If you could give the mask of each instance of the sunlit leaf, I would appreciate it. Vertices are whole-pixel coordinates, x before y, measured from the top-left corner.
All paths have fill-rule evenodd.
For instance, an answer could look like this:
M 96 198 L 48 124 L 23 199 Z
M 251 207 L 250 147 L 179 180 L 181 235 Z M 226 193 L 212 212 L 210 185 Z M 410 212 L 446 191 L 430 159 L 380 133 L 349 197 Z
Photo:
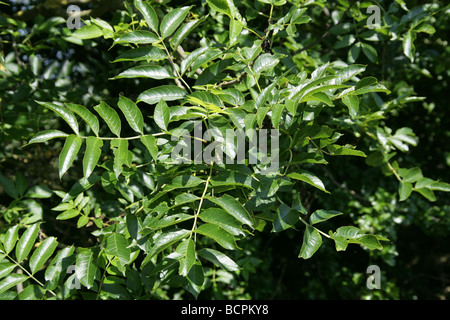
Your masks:
M 87 137 L 86 142 L 86 150 L 83 159 L 83 174 L 85 178 L 89 177 L 91 175 L 99 160 L 101 155 L 101 147 L 103 146 L 103 142 L 100 138 L 92 137 Z
M 58 243 L 54 237 L 49 237 L 40 243 L 40 244 L 37 248 L 33 253 L 30 259 L 29 264 L 32 275 L 33 274 L 40 270 L 51 256 L 57 247 Z
M 82 144 L 82 140 L 79 136 L 75 135 L 69 135 L 66 139 L 65 143 L 61 152 L 59 156 L 59 174 L 60 180 L 65 172 L 69 169 L 76 157 L 79 151 Z
M 186 17 L 188 13 L 192 6 L 184 6 L 186 7 L 178 8 L 174 9 L 164 16 L 164 17 L 161 22 L 160 27 L 161 37 L 166 38 L 174 33 L 175 31 L 180 25 Z
M 322 237 L 318 231 L 313 227 L 309 226 L 307 226 L 304 232 L 303 241 L 300 251 L 299 256 L 299 258 L 307 259 L 311 258 L 314 254 L 320 247 L 322 243 Z
M 141 93 L 138 97 L 138 102 L 145 102 L 149 104 L 154 104 L 158 103 L 162 99 L 165 101 L 170 101 L 182 99 L 186 94 L 185 90 L 174 85 L 165 85 L 149 89 Z
M 38 236 L 39 232 L 39 226 L 41 226 L 37 223 L 29 227 L 22 235 L 17 243 L 15 251 L 16 259 L 18 263 L 22 262 L 24 259 L 28 257 L 28 255 L 31 251 Z
M 133 130 L 139 133 L 143 134 L 143 128 L 144 122 L 142 113 L 135 103 L 131 100 L 121 95 L 119 98 L 118 106 L 121 110 L 125 117 L 128 123 Z
M 113 134 L 114 134 L 118 137 L 120 137 L 121 127 L 121 121 L 119 116 L 118 113 L 103 101 L 101 101 L 99 105 L 95 106 L 94 108 L 105 122 Z

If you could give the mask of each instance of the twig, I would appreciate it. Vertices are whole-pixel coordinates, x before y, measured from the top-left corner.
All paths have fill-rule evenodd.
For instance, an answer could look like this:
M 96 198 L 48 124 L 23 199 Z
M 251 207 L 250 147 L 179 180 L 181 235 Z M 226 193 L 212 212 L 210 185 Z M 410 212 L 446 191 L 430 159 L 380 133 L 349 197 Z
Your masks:
M 192 228 L 190 234 L 189 238 L 191 238 L 191 237 L 194 232 L 196 228 L 198 216 L 202 207 L 203 202 L 206 195 L 207 190 L 209 185 L 210 180 L 212 177 L 213 163 L 211 163 L 211 166 L 209 175 L 206 181 L 204 190 L 200 199 L 199 205 L 196 212 L 194 216 L 194 220 Z M 196 239 L 196 234 L 194 234 L 194 242 Z

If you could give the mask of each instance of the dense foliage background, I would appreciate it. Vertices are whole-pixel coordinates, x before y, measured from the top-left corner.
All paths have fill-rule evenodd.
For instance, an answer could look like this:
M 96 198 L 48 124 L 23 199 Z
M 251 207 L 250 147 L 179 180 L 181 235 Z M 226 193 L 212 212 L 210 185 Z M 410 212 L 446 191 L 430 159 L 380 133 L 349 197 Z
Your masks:
M 129 31 L 152 30 L 153 15 L 146 15 L 141 1 L 39 1 L 0 1 L 0 244 L 0 299 L 66 298 L 71 299 L 179 299 L 428 299 L 447 299 L 450 295 L 449 213 L 450 151 L 447 144 L 450 134 L 450 125 L 447 93 L 450 70 L 448 39 L 450 8 L 444 1 L 290 1 L 280 0 L 188 1 L 149 1 L 162 25 L 168 12 L 184 9 L 179 25 L 189 30 L 177 44 L 175 29 L 164 39 L 167 53 L 157 40 L 141 43 L 118 39 Z M 63 176 L 58 160 L 65 140 L 36 138 L 36 134 L 48 129 L 71 133 L 71 126 L 48 107 L 51 102 L 81 105 L 95 113 L 97 106 L 124 104 L 129 109 L 137 105 L 145 118 L 145 132 L 160 132 L 172 121 L 177 124 L 184 119 L 156 114 L 177 106 L 175 99 L 167 99 L 167 104 L 140 96 L 145 90 L 163 85 L 211 93 L 231 88 L 216 107 L 239 105 L 248 114 L 257 113 L 258 126 L 281 127 L 281 147 L 292 151 L 280 170 L 284 174 L 297 165 L 314 172 L 328 192 L 321 191 L 321 184 L 306 182 L 304 177 L 284 186 L 270 177 L 260 183 L 252 196 L 257 202 L 248 201 L 245 182 L 216 179 L 214 189 L 240 198 L 247 211 L 258 213 L 256 230 L 238 241 L 239 250 L 226 251 L 235 262 L 224 266 L 189 261 L 189 253 L 184 253 L 183 264 L 194 268 L 168 268 L 159 261 L 136 256 L 136 265 L 120 264 L 124 248 L 108 246 L 114 240 L 126 242 L 133 250 L 132 218 L 136 216 L 136 226 L 146 222 L 141 214 L 151 215 L 153 209 L 164 210 L 160 200 L 151 200 L 165 174 L 176 175 L 178 171 L 198 173 L 208 187 L 213 168 L 208 166 L 175 168 L 165 166 L 162 160 L 130 139 L 133 166 L 126 158 L 117 166 L 118 153 L 103 152 L 96 168 L 101 179 L 71 195 L 70 191 L 86 174 L 81 152 Z M 356 226 L 360 231 L 390 239 L 372 247 L 352 243 L 342 252 L 333 241 L 324 237 L 322 246 L 307 259 L 299 258 L 305 226 L 297 219 L 287 227 L 277 227 L 280 203 L 286 203 L 309 218 L 317 209 L 344 213 L 322 223 L 325 234 L 342 226 Z M 359 65 L 358 79 L 372 77 L 367 86 L 351 77 L 344 83 L 368 90 L 358 98 L 337 99 L 339 92 L 325 91 L 293 109 L 286 98 L 302 81 L 339 74 L 347 65 Z M 67 270 L 70 265 L 80 265 L 93 251 L 98 257 L 99 275 L 84 274 L 81 290 L 69 285 L 81 271 Z M 147 62 L 174 70 L 175 75 L 146 77 L 118 74 Z M 79 5 L 86 27 L 77 31 L 67 28 L 67 5 Z M 199 94 L 184 102 L 197 103 L 211 125 L 214 99 Z M 252 105 L 262 93 L 268 93 L 267 106 L 285 105 L 275 121 L 277 108 L 261 116 Z M 369 290 L 366 285 L 369 265 L 378 265 L 381 271 L 381 289 Z M 182 77 L 176 76 L 191 53 L 203 47 L 207 53 Z M 373 28 L 368 24 L 373 12 L 366 9 L 373 5 L 380 9 L 380 23 Z M 151 47 L 156 49 L 140 60 L 128 50 Z M 121 114 L 123 136 L 134 136 L 129 119 Z M 15 260 L 1 253 L 12 249 L 17 244 L 31 247 L 15 251 Z M 26 257 L 46 244 L 48 257 Z M 83 136 L 92 136 L 95 132 L 78 117 Z M 114 130 L 100 122 L 101 136 L 113 137 Z M 167 141 L 158 141 L 160 156 L 168 153 Z M 60 204 L 69 195 L 77 213 Z M 335 156 L 337 140 L 349 155 Z M 27 243 L 23 236 L 25 229 L 36 242 Z M 191 184 L 199 197 L 204 185 Z M 237 112 L 230 124 L 239 124 L 241 113 Z M 196 249 L 210 243 L 199 238 Z M 196 283 L 200 268 L 203 283 Z M 290 194 L 291 190 L 298 191 L 299 200 Z M 261 194 L 278 194 L 277 200 Z M 143 259 L 149 268 L 138 268 Z M 133 207 L 142 200 L 143 210 Z M 63 264 L 56 255 L 68 257 Z M 257 209 L 265 202 L 270 209 Z M 167 271 L 156 280 L 157 271 Z M 94 251 L 107 248 L 104 255 Z M 247 173 L 233 168 L 229 172 Z

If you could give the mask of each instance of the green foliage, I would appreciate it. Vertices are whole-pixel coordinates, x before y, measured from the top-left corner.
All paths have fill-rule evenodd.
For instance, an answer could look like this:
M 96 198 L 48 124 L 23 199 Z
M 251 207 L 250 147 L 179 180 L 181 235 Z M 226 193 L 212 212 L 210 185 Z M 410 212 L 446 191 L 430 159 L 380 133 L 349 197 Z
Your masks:
M 297 257 L 302 261 L 324 258 L 320 254 L 339 254 L 356 247 L 382 256 L 397 240 L 371 205 L 363 206 L 351 202 L 346 181 L 340 186 L 333 176 L 358 163 L 356 174 L 369 170 L 375 186 L 379 179 L 389 177 L 392 201 L 405 205 L 409 200 L 438 202 L 437 193 L 450 191 L 450 184 L 430 178 L 413 160 L 403 157 L 418 145 L 418 137 L 409 126 L 389 124 L 406 103 L 421 101 L 406 84 L 400 87 L 387 79 L 384 64 L 382 75 L 375 70 L 387 57 L 378 50 L 392 46 L 412 63 L 417 63 L 417 41 L 421 33 L 435 34 L 434 18 L 446 9 L 436 4 L 420 5 L 409 11 L 401 0 L 386 7 L 382 25 L 366 31 L 368 1 L 338 1 L 325 11 L 334 22 L 320 38 L 324 44 L 307 37 L 318 33 L 314 29 L 323 17 L 318 13 L 330 3 L 323 1 L 188 1 L 184 7 L 170 2 L 166 4 L 135 0 L 108 22 L 92 17 L 79 30 L 69 31 L 60 20 L 52 20 L 49 32 L 60 46 L 96 47 L 108 62 L 99 77 L 99 82 L 112 82 L 120 90 L 79 99 L 76 92 L 40 89 L 20 82 L 21 66 L 15 63 L 13 52 L 0 60 L 6 80 L 1 82 L 4 88 L 12 77 L 27 99 L 9 91 L 0 98 L 10 125 L 14 107 L 18 105 L 26 116 L 30 105 L 49 120 L 43 125 L 32 126 L 27 119 L 21 137 L 26 139 L 23 149 L 54 146 L 58 187 L 39 184 L 30 187 L 20 172 L 12 179 L 0 173 L 0 183 L 11 201 L 4 209 L 0 226 L 0 297 L 11 299 L 167 299 L 175 297 L 247 298 L 248 279 L 264 256 L 260 251 L 262 237 L 286 234 L 297 250 L 284 260 Z M 41 223 L 51 218 L 54 224 L 72 223 L 77 231 L 96 241 L 61 241 L 46 230 Z M 272 139 L 267 147 L 271 152 L 271 162 L 264 161 L 264 150 L 250 148 L 255 135 L 265 129 L 280 130 L 279 147 Z M 52 78 L 50 68 L 39 78 L 42 62 L 37 48 L 25 48 L 32 73 L 26 76 L 48 86 Z M 227 130 L 247 130 L 245 163 L 237 163 L 235 143 L 226 137 Z M 179 146 L 194 149 L 199 143 L 201 154 L 190 154 L 180 162 Z M 53 204 L 44 218 L 42 205 L 34 199 L 51 199 Z M 63 82 L 67 80 L 72 69 L 63 64 L 59 73 Z M 217 161 L 210 153 L 219 151 L 233 162 Z M 344 174 L 343 179 L 351 184 L 363 178 Z M 346 193 L 336 205 L 333 194 L 337 192 Z M 213 133 L 212 137 L 197 129 L 200 124 Z M 3 125 L 3 136 L 11 136 L 12 129 Z M 317 44 L 332 52 L 321 55 Z M 19 25 L 18 21 L 11 19 L 1 24 Z M 365 221 L 358 216 L 372 210 Z M 19 285 L 25 288 L 20 294 L 14 289 Z M 399 20 L 396 13 L 400 10 L 406 10 Z M 313 207 L 311 199 L 320 199 Z

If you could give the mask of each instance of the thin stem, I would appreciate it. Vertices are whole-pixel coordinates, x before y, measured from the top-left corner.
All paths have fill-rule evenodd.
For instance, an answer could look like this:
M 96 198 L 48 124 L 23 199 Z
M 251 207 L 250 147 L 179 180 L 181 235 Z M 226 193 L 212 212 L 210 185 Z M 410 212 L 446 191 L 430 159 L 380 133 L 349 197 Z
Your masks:
M 313 227 L 316 230 L 321 234 L 327 238 L 331 239 L 329 238 L 332 238 L 327 234 L 323 232 L 307 222 L 303 219 L 300 217 L 299 216 L 300 221 L 301 221 L 307 226 Z
M 399 182 L 402 182 L 402 178 L 399 176 L 397 172 L 390 163 L 388 160 L 387 165 L 391 172 L 392 172 Z
M 309 137 L 307 137 L 310 142 L 320 151 L 328 155 L 332 155 L 330 153 L 322 149 L 308 136 Z
M 205 187 L 203 191 L 202 195 L 200 199 L 199 205 L 195 214 L 194 217 L 193 228 L 192 226 L 191 232 L 189 237 L 191 237 L 194 232 L 194 231 L 196 228 L 198 216 L 202 207 L 203 202 L 209 185 L 209 182 L 212 176 L 213 163 L 211 163 L 211 166 L 209 175 L 206 181 Z M 194 242 L 196 239 L 196 235 L 194 235 Z
M 7 258 L 8 258 L 17 266 L 26 273 L 26 275 L 32 279 L 42 287 L 44 288 L 44 284 L 43 284 L 30 273 L 21 265 L 11 257 L 9 255 L 4 252 L 0 250 L 0 253 L 5 254 Z M 51 290 L 48 290 L 49 292 L 55 296 L 57 295 Z
M 98 300 L 100 295 L 101 290 L 103 285 L 104 280 L 106 276 L 107 269 L 111 263 L 111 260 L 108 260 L 108 261 L 107 265 L 106 265 L 98 288 L 99 288 L 99 290 L 97 294 L 96 300 Z
M 274 6 L 272 3 L 271 5 L 269 17 L 269 21 L 268 19 L 269 27 L 272 23 L 272 18 Z M 267 31 L 266 38 L 268 34 L 268 33 Z
M 163 46 L 165 51 L 167 55 L 173 71 L 175 73 L 176 77 L 175 81 L 176 80 L 177 80 L 181 81 L 188 90 L 192 93 L 192 91 L 190 87 L 185 81 L 179 73 L 175 66 L 175 64 L 172 58 L 172 56 L 168 50 L 165 44 L 163 39 L 160 36 L 160 41 Z M 184 89 L 185 89 L 182 84 L 178 82 L 177 85 L 178 86 Z
M 245 25 L 243 25 L 243 28 L 253 33 L 257 36 L 262 40 L 265 38 L 261 36 L 255 31 Z

